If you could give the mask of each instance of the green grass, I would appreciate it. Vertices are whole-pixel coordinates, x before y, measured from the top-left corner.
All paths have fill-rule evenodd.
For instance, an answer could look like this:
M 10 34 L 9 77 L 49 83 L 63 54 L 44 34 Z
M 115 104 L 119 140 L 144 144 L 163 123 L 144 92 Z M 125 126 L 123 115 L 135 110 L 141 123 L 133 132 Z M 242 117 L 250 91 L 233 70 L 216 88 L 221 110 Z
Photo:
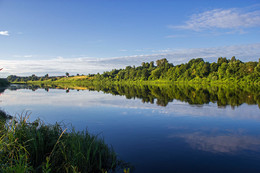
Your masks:
M 125 85 L 134 84 L 151 85 L 164 84 L 184 84 L 188 85 L 199 84 L 203 85 L 207 84 L 216 85 L 235 85 L 233 84 L 240 85 L 260 85 L 260 82 L 243 79 L 237 80 L 239 79 L 228 78 L 213 80 L 209 78 L 198 78 L 198 77 L 191 80 L 178 79 L 177 81 L 167 80 L 167 79 L 145 80 L 125 80 L 105 79 L 99 80 L 93 77 L 83 76 L 74 76 L 70 77 L 59 77 L 55 78 L 55 80 L 48 79 L 40 80 L 33 80 L 35 81 L 30 80 L 21 82 L 17 81 L 13 81 L 12 83 L 24 83 L 38 85 L 57 85 L 66 87 L 67 86 L 84 86 L 95 83 L 104 84 L 121 84 Z
M 20 116 L 11 120 L 1 121 L 0 135 L 0 172 L 63 172 L 80 172 L 85 173 L 106 172 L 110 172 L 127 167 L 127 164 L 120 160 L 112 147 L 108 146 L 103 140 L 97 136 L 89 134 L 87 131 L 76 132 L 73 128 L 69 129 L 60 124 L 49 125 L 44 123 L 39 119 L 32 122 L 28 122 L 29 115 L 23 115 L 25 116 Z
M 5 120 L 10 119 L 13 117 L 9 115 L 5 112 L 6 111 L 0 110 L 0 122 L 3 121 L 7 121 Z

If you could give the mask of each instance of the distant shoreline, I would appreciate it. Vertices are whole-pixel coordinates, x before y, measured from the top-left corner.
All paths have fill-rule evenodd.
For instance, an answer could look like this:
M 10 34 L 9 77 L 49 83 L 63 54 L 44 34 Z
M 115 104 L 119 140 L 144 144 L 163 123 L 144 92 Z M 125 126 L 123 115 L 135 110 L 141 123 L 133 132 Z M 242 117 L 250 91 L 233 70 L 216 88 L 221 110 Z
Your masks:
M 84 85 L 88 83 L 97 83 L 104 84 L 108 83 L 125 84 L 227 84 L 260 85 L 260 58 L 258 62 L 244 62 L 237 60 L 234 56 L 230 59 L 220 57 L 217 61 L 212 63 L 206 62 L 201 58 L 193 59 L 187 63 L 174 66 L 171 62 L 170 64 L 166 58 L 157 60 L 155 66 L 153 61 L 149 63 L 142 62 L 141 66 L 135 67 L 128 66 L 124 69 L 115 69 L 99 74 L 100 73 L 95 74 L 71 76 L 66 72 L 66 76 L 51 76 L 47 75 L 39 77 L 33 74 L 32 76 L 25 77 L 21 77 L 13 75 L 7 77 L 8 82 L 13 83 L 47 84 L 63 84 L 65 83 L 73 85 Z

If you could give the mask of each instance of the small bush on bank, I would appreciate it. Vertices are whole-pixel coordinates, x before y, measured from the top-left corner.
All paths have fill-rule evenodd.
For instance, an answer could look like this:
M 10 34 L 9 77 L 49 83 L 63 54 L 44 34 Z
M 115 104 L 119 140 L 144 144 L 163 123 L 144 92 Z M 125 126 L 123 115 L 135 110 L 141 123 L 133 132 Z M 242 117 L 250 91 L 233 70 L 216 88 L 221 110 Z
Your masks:
M 0 172 L 80 172 L 85 173 L 92 172 L 111 172 L 126 166 L 124 162 L 118 158 L 112 147 L 109 147 L 103 140 L 94 135 L 91 135 L 86 131 L 77 132 L 73 129 L 69 130 L 58 123 L 52 125 L 48 125 L 44 123 L 39 119 L 32 122 L 28 121 L 29 116 L 26 115 L 15 118 L 6 122 L 2 120 L 0 131 Z

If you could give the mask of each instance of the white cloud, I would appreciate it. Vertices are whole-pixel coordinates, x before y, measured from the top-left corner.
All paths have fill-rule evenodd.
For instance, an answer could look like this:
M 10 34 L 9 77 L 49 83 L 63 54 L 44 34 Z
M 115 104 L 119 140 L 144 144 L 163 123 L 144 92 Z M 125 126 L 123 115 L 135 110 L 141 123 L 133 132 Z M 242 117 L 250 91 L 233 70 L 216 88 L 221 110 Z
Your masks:
M 0 31 L 0 35 L 7 36 L 9 36 L 9 32 L 7 31 Z
M 186 21 L 184 25 L 174 26 L 169 26 L 172 28 L 186 29 L 190 30 L 199 31 L 207 29 L 214 29 L 218 28 L 223 29 L 239 29 L 241 32 L 241 29 L 246 28 L 255 27 L 259 27 L 260 25 L 260 12 L 259 10 L 248 12 L 244 12 L 243 10 L 235 8 L 230 8 L 232 9 L 215 9 L 210 11 L 206 11 L 202 13 L 198 14 L 193 14 L 188 21 Z
M 87 57 L 75 58 L 70 58 L 58 57 L 53 59 L 45 60 L 34 59 L 29 56 L 27 58 L 12 60 L 0 60 L 1 68 L 4 68 L 0 75 L 3 77 L 11 74 L 18 75 L 29 75 L 34 74 L 39 75 L 43 75 L 47 73 L 51 75 L 64 75 L 66 71 L 72 74 L 82 74 L 95 73 L 99 72 L 100 73 L 113 69 L 119 69 L 129 65 L 139 66 L 142 62 L 146 62 L 155 61 L 159 59 L 166 58 L 169 60 L 168 61 L 174 64 L 179 64 L 187 62 L 193 58 L 203 58 L 207 61 L 216 61 L 219 56 L 231 58 L 230 57 L 234 56 L 243 61 L 258 61 L 260 53 L 260 43 L 255 43 L 257 44 L 240 45 L 217 47 L 207 48 L 185 49 L 174 49 L 166 48 L 168 49 L 156 50 L 157 54 L 137 55 L 121 57 L 107 58 L 91 58 Z
M 121 49 L 118 51 L 123 52 L 127 52 L 129 50 L 125 49 Z
M 32 58 L 34 56 L 32 55 L 13 55 L 14 58 Z
M 153 48 L 141 48 L 143 49 L 139 49 L 133 50 L 136 52 L 144 52 L 153 50 Z
M 152 50 L 152 52 L 162 53 L 166 53 L 173 52 L 173 49 L 167 48 L 166 49 L 156 50 Z
M 164 38 L 182 38 L 187 36 L 184 35 L 169 35 Z

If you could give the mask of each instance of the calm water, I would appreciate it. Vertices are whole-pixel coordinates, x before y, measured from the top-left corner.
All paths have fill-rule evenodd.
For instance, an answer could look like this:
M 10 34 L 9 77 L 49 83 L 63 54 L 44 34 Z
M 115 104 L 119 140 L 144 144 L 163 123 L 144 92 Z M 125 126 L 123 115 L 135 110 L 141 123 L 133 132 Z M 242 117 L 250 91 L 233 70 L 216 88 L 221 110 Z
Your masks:
M 20 114 L 26 111 L 31 111 L 31 121 L 39 117 L 48 123 L 63 122 L 67 124 L 71 124 L 78 130 L 88 129 L 91 133 L 98 134 L 103 137 L 107 143 L 112 145 L 120 157 L 124 160 L 132 163 L 135 167 L 135 172 L 224 172 L 260 172 L 260 126 L 259 91 L 256 89 L 248 90 L 238 89 L 225 91 L 220 88 L 215 89 L 181 88 L 151 88 L 147 87 L 141 88 L 94 88 L 85 91 L 54 89 L 38 89 L 34 91 L 22 87 L 13 86 L 10 88 L 2 91 L 0 98 L 1 108 L 11 114 Z

